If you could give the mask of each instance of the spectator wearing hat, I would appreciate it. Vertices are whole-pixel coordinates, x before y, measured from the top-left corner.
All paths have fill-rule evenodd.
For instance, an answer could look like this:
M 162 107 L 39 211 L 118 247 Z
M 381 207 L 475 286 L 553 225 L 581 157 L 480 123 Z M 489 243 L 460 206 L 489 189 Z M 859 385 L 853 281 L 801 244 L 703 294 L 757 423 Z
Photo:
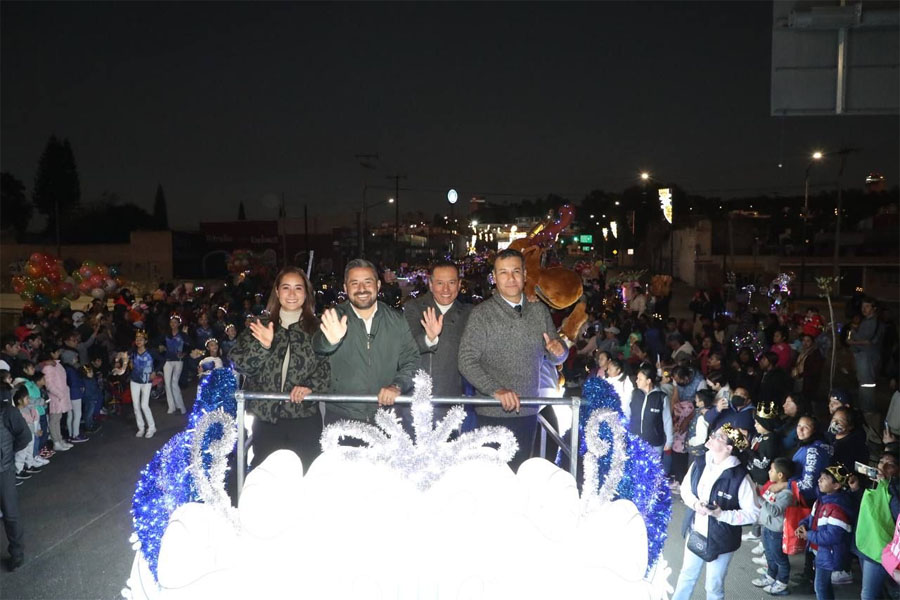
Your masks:
M 796 531 L 797 538 L 807 541 L 808 549 L 814 554 L 815 573 L 814 587 L 817 598 L 822 600 L 834 598 L 832 583 L 832 572 L 838 570 L 845 564 L 851 550 L 851 539 L 856 513 L 853 501 L 848 491 L 850 473 L 843 465 L 835 464 L 824 469 L 818 479 L 818 496 L 809 515 L 800 524 Z
M 781 448 L 780 437 L 776 434 L 780 421 L 777 406 L 771 403 L 759 403 L 756 408 L 754 416 L 754 424 L 755 432 L 748 453 L 748 467 L 751 478 L 757 486 L 762 486 L 769 481 L 769 468 L 775 458 L 781 455 Z

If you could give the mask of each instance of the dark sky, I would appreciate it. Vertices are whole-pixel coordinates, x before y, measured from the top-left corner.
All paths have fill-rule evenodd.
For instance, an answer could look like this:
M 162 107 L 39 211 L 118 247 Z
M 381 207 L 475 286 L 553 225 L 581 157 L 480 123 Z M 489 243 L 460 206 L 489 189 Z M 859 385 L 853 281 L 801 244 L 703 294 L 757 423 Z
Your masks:
M 882 171 L 892 186 L 898 181 L 898 117 L 772 118 L 769 113 L 772 6 L 767 2 L 350 4 L 266 3 L 1 3 L 2 15 L 2 167 L 31 187 L 38 158 L 51 132 L 71 140 L 81 177 L 83 199 L 88 202 L 107 189 L 150 210 L 158 182 L 165 187 L 172 225 L 187 228 L 202 220 L 234 219 L 239 201 L 245 200 L 249 218 L 268 218 L 276 213 L 266 195 L 285 193 L 288 216 L 301 216 L 304 201 L 323 224 L 332 214 L 350 225 L 360 202 L 364 178 L 388 186 L 387 174 L 408 174 L 400 208 L 446 211 L 445 189 L 456 186 L 462 199 L 481 193 L 494 201 L 556 193 L 578 200 L 591 189 L 622 190 L 645 168 L 657 177 L 708 195 L 739 196 L 758 190 L 800 193 L 808 152 L 847 144 L 864 148 L 847 165 L 847 185 L 860 186 L 868 170 Z M 377 171 L 364 171 L 353 155 L 372 152 L 382 155 Z M 813 173 L 813 184 L 833 181 L 838 167 L 826 164 Z M 390 213 L 382 207 L 372 210 L 372 222 Z M 371 202 L 388 192 L 370 192 Z

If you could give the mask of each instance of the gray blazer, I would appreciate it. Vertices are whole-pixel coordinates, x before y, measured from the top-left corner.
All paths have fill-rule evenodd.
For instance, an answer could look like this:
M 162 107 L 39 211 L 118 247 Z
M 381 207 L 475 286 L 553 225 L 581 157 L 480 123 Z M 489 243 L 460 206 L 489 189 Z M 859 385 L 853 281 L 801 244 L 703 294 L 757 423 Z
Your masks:
M 473 305 L 460 303 L 457 299 L 444 315 L 442 330 L 436 346 L 430 347 L 426 344 L 424 327 L 420 324 L 426 308 L 433 307 L 439 316 L 440 313 L 432 294 L 429 292 L 404 304 L 404 315 L 409 325 L 410 330 L 420 352 L 419 368 L 431 374 L 434 396 L 461 396 L 463 392 L 463 381 L 459 371 L 458 358 L 460 342 Z

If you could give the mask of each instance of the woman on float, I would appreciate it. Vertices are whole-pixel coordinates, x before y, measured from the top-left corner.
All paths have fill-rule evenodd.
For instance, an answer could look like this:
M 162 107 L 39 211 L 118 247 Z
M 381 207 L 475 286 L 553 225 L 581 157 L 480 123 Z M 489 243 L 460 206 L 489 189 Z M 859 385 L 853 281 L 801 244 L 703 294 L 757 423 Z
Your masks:
M 308 395 L 327 391 L 330 381 L 330 366 L 327 358 L 318 356 L 312 351 L 312 337 L 320 323 L 314 313 L 314 296 L 306 274 L 297 267 L 286 267 L 277 274 L 267 305 L 269 319 L 256 319 L 240 334 L 230 353 L 230 357 L 238 371 L 247 377 L 244 389 L 271 393 L 290 392 L 290 402 L 248 400 L 246 409 L 253 414 L 252 466 L 256 466 L 274 451 L 283 448 L 295 450 L 306 469 L 319 454 L 319 441 L 323 427 L 318 404 L 303 400 Z

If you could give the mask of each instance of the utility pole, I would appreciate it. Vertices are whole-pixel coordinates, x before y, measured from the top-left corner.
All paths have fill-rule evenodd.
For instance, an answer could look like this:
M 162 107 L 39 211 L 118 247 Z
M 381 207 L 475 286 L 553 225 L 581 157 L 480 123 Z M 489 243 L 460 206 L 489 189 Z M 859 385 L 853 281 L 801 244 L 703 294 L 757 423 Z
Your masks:
M 407 179 L 406 175 L 395 174 L 397 175 L 389 176 L 386 178 L 394 180 L 395 186 L 395 194 L 394 198 L 395 208 L 395 241 L 399 239 L 400 230 L 399 207 L 399 183 L 400 179 Z
M 840 251 L 840 241 L 842 210 L 842 180 L 847 157 L 850 153 L 859 151 L 859 148 L 842 148 L 836 152 L 841 158 L 837 181 L 837 207 L 835 231 L 835 241 L 833 261 L 833 276 L 838 277 L 840 273 L 839 255 Z M 837 288 L 837 293 L 839 294 L 840 286 L 838 283 Z

